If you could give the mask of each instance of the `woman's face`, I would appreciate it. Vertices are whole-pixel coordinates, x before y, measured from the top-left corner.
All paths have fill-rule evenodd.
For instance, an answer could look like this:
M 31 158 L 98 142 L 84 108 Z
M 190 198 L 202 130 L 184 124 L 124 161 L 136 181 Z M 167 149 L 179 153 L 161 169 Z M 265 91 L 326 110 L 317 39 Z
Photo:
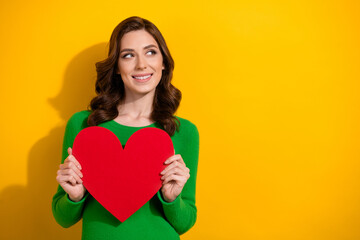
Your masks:
M 150 92 L 155 92 L 156 87 L 160 81 L 162 74 L 162 69 L 164 69 L 163 58 L 156 40 L 145 30 L 137 30 L 126 33 L 122 38 L 120 44 L 121 47 L 119 56 L 117 73 L 120 74 L 125 86 L 125 92 L 130 91 L 137 94 L 146 94 Z

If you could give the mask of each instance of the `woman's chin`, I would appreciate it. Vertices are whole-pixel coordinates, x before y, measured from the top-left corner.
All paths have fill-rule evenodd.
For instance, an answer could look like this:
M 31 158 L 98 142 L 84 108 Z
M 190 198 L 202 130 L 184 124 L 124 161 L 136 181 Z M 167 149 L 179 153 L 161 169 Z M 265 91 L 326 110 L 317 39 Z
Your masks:
M 129 90 L 132 94 L 139 95 L 145 95 L 149 94 L 154 93 L 156 88 L 147 87 L 143 86 L 145 87 L 137 87 L 132 89 L 128 89 L 126 92 L 128 93 Z

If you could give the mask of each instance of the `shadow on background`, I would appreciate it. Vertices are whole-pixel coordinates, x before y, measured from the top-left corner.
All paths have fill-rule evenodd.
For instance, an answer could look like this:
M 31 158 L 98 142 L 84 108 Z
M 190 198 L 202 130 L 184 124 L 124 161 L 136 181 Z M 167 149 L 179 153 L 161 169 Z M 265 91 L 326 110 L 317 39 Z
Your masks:
M 61 227 L 54 219 L 51 208 L 52 198 L 56 191 L 58 186 L 56 179 L 56 173 L 61 162 L 61 153 L 65 124 L 60 127 L 56 127 L 50 131 L 48 135 L 38 141 L 30 150 L 28 162 L 28 184 L 26 187 L 20 186 L 12 186 L 4 189 L 0 195 L 0 210 L 1 216 L 0 225 L 2 230 L 0 232 L 0 239 L 34 239 L 38 240 L 47 239 L 81 239 L 81 221 L 67 229 Z M 60 116 L 66 123 L 71 115 L 78 111 L 85 110 L 95 93 L 94 89 L 96 77 L 95 63 L 106 58 L 107 52 L 106 47 L 106 43 L 101 43 L 88 48 L 81 52 L 71 60 L 64 74 L 64 83 L 61 92 L 54 99 L 49 99 L 49 103 L 58 111 Z

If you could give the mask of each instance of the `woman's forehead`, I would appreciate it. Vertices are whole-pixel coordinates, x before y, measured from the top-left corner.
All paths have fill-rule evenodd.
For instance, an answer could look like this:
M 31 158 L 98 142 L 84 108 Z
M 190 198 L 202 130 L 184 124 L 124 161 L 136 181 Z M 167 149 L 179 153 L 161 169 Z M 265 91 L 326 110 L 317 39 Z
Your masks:
M 145 47 L 150 45 L 154 45 L 158 48 L 158 45 L 156 41 L 151 34 L 144 30 L 135 30 L 137 31 L 132 31 L 127 33 L 122 37 L 120 45 L 121 45 L 121 48 L 129 48 L 133 49 L 140 48 L 145 48 Z

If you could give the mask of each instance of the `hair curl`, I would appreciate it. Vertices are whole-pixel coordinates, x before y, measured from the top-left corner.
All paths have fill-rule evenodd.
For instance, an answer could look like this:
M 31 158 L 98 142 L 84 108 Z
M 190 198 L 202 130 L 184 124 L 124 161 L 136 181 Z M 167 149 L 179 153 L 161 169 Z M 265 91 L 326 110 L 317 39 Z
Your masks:
M 180 121 L 174 115 L 180 103 L 182 95 L 180 91 L 170 83 L 173 75 L 174 63 L 169 50 L 163 37 L 159 30 L 154 24 L 147 20 L 139 17 L 134 16 L 126 19 L 117 25 L 113 31 L 110 39 L 108 57 L 104 60 L 96 63 L 97 78 L 95 88 L 97 96 L 92 99 L 88 108 L 91 112 L 87 122 L 89 126 L 95 126 L 106 121 L 112 120 L 118 116 L 118 105 L 123 101 L 125 96 L 124 91 L 124 84 L 121 78 L 121 75 L 116 73 L 118 63 L 120 48 L 120 42 L 123 36 L 130 31 L 145 30 L 153 36 L 159 46 L 163 59 L 165 69 L 162 72 L 162 76 L 160 81 L 156 88 L 153 103 L 153 110 L 150 117 L 153 121 L 159 123 L 170 136 L 173 136 L 175 131 L 179 129 Z

